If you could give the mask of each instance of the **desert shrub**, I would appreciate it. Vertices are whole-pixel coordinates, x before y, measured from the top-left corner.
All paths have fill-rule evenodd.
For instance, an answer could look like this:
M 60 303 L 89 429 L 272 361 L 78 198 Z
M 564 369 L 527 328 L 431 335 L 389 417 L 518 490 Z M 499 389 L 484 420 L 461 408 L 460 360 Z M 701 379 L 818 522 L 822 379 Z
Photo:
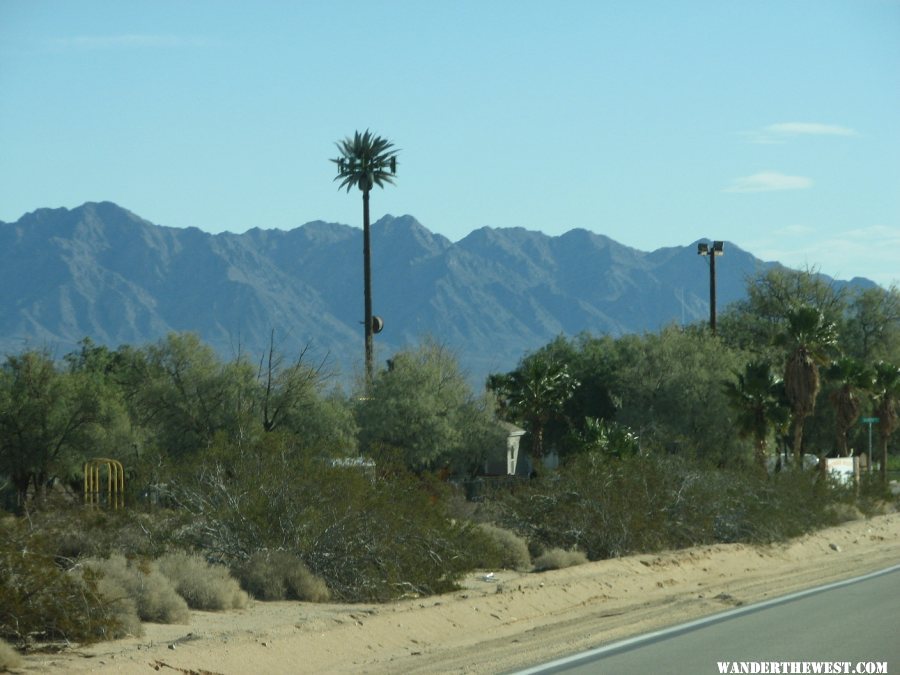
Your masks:
M 289 598 L 314 602 L 327 602 L 330 598 L 330 592 L 324 580 L 314 575 L 304 565 L 294 566 L 294 567 L 285 574 L 285 581 Z
M 530 541 L 544 548 L 581 549 L 591 560 L 718 542 L 743 542 L 766 543 L 778 541 L 838 522 L 837 505 L 847 500 L 847 490 L 822 479 L 816 472 L 787 471 L 768 478 L 745 472 L 710 468 L 683 458 L 649 454 L 612 460 L 597 453 L 588 453 L 574 458 L 558 472 L 546 475 L 509 497 L 504 524 L 526 533 Z
M 171 581 L 160 572 L 155 562 L 149 561 L 128 561 L 123 555 L 115 554 L 106 559 L 92 559 L 85 561 L 84 567 L 108 579 L 110 583 L 114 582 L 134 600 L 141 621 L 161 623 L 187 623 L 189 616 L 188 604 L 176 591 Z
M 547 551 L 534 560 L 534 571 L 545 571 L 565 568 L 583 564 L 588 562 L 587 556 L 583 552 L 576 549 L 571 550 L 567 550 L 559 548 L 554 548 Z
M 225 566 L 210 564 L 199 555 L 182 552 L 174 552 L 165 555 L 157 560 L 160 572 L 171 581 L 179 595 L 184 598 L 190 608 L 201 610 L 213 611 L 244 608 L 248 601 L 247 593 L 241 589 L 237 581 Z
M 18 667 L 21 663 L 21 658 L 18 652 L 13 647 L 0 638 L 0 671 L 6 671 Z
M 531 565 L 531 558 L 527 542 L 521 537 L 509 530 L 487 523 L 482 523 L 477 526 L 477 531 L 483 534 L 485 538 L 483 551 L 486 557 L 483 564 L 478 566 L 486 568 L 495 566 L 505 569 L 510 569 L 522 571 L 527 570 Z
M 77 642 L 84 643 L 105 639 L 122 631 L 116 610 L 99 592 L 97 574 L 71 574 L 57 563 L 53 546 L 44 534 L 31 530 L 25 522 L 14 519 L 5 519 L 0 524 L 0 638 L 22 645 L 33 643 Z
M 302 555 L 312 570 L 324 578 L 332 590 L 342 599 L 383 601 L 402 596 L 435 594 L 452 590 L 463 573 L 476 567 L 471 534 L 472 526 L 466 523 L 453 523 L 444 513 L 440 498 L 415 477 L 399 472 L 371 483 L 357 484 L 349 493 L 339 473 L 319 483 L 327 505 L 321 513 L 312 514 L 302 540 Z
M 839 523 L 844 506 L 854 500 L 852 488 L 838 484 L 832 478 L 824 479 L 818 471 L 789 470 L 777 473 L 767 479 L 752 480 L 747 477 L 741 484 L 743 490 L 740 501 L 742 521 L 741 535 L 734 540 L 758 543 L 770 543 L 784 540 Z
M 226 563 L 243 579 L 238 569 L 260 550 L 285 551 L 303 562 L 314 575 L 324 580 L 334 597 L 349 601 L 387 600 L 409 594 L 425 595 L 453 590 L 461 575 L 474 568 L 475 554 L 472 547 L 471 524 L 451 521 L 442 505 L 446 486 L 425 476 L 412 475 L 402 467 L 379 463 L 377 475 L 351 467 L 334 466 L 318 458 L 298 456 L 288 440 L 270 433 L 257 444 L 237 449 L 220 440 L 206 455 L 203 464 L 169 482 L 169 496 L 193 517 L 181 536 L 182 544 L 206 552 L 210 559 Z M 244 580 L 244 587 L 265 598 L 270 591 L 252 590 Z
M 143 629 L 138 611 L 136 600 L 119 578 L 114 575 L 104 576 L 95 569 L 78 566 L 71 571 L 82 579 L 86 576 L 94 578 L 97 592 L 107 608 L 110 616 L 116 624 L 104 634 L 104 639 L 117 639 L 130 636 L 139 636 L 143 634 Z
M 900 495 L 894 495 L 891 491 L 890 487 L 882 482 L 878 473 L 863 473 L 858 485 L 858 497 L 856 502 L 861 511 L 868 517 L 897 511 L 900 504 Z
M 677 507 L 677 501 L 672 499 L 665 484 L 670 478 L 659 464 L 639 456 L 620 460 L 612 459 L 598 453 L 588 453 L 577 457 L 560 471 L 540 478 L 525 490 L 512 497 L 508 517 L 518 529 L 527 532 L 529 537 L 546 549 L 581 549 L 592 559 L 615 557 L 638 551 L 659 549 L 668 545 L 672 532 L 665 516 L 666 508 Z
M 119 553 L 129 557 L 155 558 L 164 553 L 174 533 L 178 531 L 183 516 L 172 511 L 160 510 L 152 512 L 144 512 L 128 509 L 115 511 L 72 505 L 48 504 L 46 508 L 38 508 L 29 515 L 34 528 L 47 534 L 52 541 L 57 556 L 73 561 L 83 558 L 107 558 L 113 553 Z
M 315 602 L 324 602 L 330 598 L 330 593 L 324 581 L 312 574 L 297 556 L 285 551 L 260 551 L 252 556 L 249 560 L 238 568 L 238 573 L 245 588 L 257 599 L 269 601 L 274 600 L 297 600 Z
M 454 520 L 475 523 L 484 523 L 497 524 L 503 517 L 503 503 L 495 496 L 505 494 L 513 490 L 517 483 L 527 483 L 527 479 L 511 478 L 509 482 L 501 480 L 482 481 L 483 487 L 480 491 L 482 498 L 471 499 L 467 494 L 471 494 L 471 485 L 476 484 L 478 479 L 449 484 L 447 493 L 443 500 L 444 509 L 448 517 Z M 495 482 L 499 486 L 491 488 Z

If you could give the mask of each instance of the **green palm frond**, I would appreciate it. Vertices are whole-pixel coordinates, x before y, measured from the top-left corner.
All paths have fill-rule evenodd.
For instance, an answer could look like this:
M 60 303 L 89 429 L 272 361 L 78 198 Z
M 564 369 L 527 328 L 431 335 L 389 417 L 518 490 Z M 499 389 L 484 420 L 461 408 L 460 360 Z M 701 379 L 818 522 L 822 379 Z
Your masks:
M 760 440 L 766 437 L 770 428 L 780 428 L 785 424 L 787 413 L 784 404 L 784 382 L 767 362 L 752 362 L 746 364 L 743 372 L 735 372 L 736 380 L 724 382 L 725 392 L 730 404 L 737 415 L 738 430 L 742 435 L 755 437 Z
M 799 305 L 789 310 L 787 314 L 788 324 L 785 331 L 776 337 L 776 343 L 790 351 L 803 351 L 818 365 L 827 365 L 830 361 L 838 342 L 837 328 L 834 323 L 830 322 L 820 310 L 812 306 L 806 305 Z
M 382 187 L 386 184 L 393 184 L 396 173 L 398 151 L 391 142 L 366 130 L 364 133 L 356 132 L 353 137 L 348 137 L 336 143 L 340 153 L 340 157 L 330 160 L 337 165 L 338 173 L 334 180 L 340 180 L 339 189 L 346 187 L 348 192 L 354 186 L 365 192 L 376 186 Z
M 884 361 L 881 361 L 875 364 L 875 386 L 877 395 L 900 396 L 900 367 Z
M 873 371 L 866 367 L 864 363 L 854 358 L 844 356 L 832 362 L 826 373 L 829 380 L 835 384 L 842 387 L 847 386 L 854 388 L 867 390 L 871 388 L 873 384 L 875 375 Z

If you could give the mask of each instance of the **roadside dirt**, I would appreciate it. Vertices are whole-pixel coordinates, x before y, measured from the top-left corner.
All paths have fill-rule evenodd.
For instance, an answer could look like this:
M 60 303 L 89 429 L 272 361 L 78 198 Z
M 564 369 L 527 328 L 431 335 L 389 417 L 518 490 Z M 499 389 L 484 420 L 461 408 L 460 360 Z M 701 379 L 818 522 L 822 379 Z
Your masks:
M 717 545 L 598 562 L 542 574 L 488 571 L 467 577 L 462 590 L 443 596 L 407 600 L 385 605 L 348 605 L 287 602 L 255 603 L 245 610 L 220 613 L 192 612 L 189 625 L 146 625 L 143 637 L 101 644 L 57 654 L 28 656 L 19 672 L 126 673 L 497 673 L 521 668 L 637 634 L 900 563 L 900 513 L 850 522 L 782 545 L 758 547 L 739 544 Z

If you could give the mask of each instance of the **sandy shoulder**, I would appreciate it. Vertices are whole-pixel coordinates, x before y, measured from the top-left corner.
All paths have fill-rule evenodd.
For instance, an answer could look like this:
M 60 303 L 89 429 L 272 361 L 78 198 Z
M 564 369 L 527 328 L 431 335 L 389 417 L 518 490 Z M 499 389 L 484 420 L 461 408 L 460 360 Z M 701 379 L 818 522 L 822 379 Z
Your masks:
M 145 624 L 145 636 L 66 651 L 62 654 L 28 656 L 21 672 L 174 673 L 491 673 L 527 666 L 614 640 L 824 583 L 839 580 L 900 563 L 900 513 L 845 524 L 779 546 L 757 547 L 740 544 L 706 546 L 656 555 L 635 556 L 536 575 L 501 571 L 486 579 L 484 573 L 467 577 L 461 591 L 442 596 L 400 601 L 385 605 L 310 604 L 293 602 L 255 603 L 245 610 L 220 613 L 192 612 L 190 625 Z

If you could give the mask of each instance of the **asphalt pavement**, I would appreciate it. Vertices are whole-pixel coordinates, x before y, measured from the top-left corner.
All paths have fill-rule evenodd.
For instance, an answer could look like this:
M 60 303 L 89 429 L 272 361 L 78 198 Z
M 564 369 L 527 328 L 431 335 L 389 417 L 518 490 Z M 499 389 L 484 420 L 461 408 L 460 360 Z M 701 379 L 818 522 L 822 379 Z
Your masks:
M 616 643 L 519 672 L 523 675 L 558 673 L 577 675 L 700 675 L 721 673 L 720 664 L 745 663 L 749 672 L 773 672 L 754 670 L 754 663 L 768 662 L 810 664 L 809 668 L 823 668 L 822 672 L 842 672 L 847 663 L 852 674 L 858 667 L 877 668 L 879 663 L 887 663 L 887 673 L 900 673 L 900 564 L 884 571 L 771 600 Z

